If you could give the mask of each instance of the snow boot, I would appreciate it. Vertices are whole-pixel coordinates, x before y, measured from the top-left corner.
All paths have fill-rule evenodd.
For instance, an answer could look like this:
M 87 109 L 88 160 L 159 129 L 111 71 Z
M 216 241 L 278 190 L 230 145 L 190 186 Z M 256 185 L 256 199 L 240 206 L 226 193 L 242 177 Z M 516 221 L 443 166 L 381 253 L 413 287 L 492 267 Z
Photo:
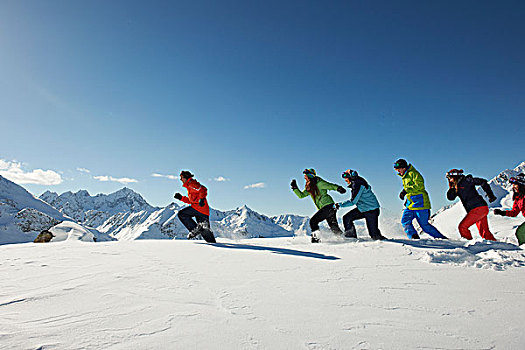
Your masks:
M 211 243 L 216 243 L 216 241 L 214 235 L 212 231 L 208 229 L 203 229 L 201 233 L 201 235 L 206 242 Z
M 357 236 L 356 231 L 354 226 L 352 224 L 352 227 L 344 233 L 344 237 L 347 238 L 357 238 Z
M 314 232 L 312 232 L 311 237 L 311 243 L 319 243 L 320 241 L 319 236 L 318 238 L 318 233 Z
M 372 236 L 370 237 L 374 240 L 386 240 L 387 238 L 380 234 L 380 235 L 376 236 Z
M 416 240 L 420 239 L 419 235 L 416 233 L 414 233 L 410 239 L 412 239 Z

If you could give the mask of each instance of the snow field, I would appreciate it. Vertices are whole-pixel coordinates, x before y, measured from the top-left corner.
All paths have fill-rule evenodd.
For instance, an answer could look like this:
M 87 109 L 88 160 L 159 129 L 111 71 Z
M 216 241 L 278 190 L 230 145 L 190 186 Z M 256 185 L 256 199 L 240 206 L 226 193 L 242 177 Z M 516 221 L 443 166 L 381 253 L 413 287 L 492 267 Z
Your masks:
M 222 239 L 214 246 L 201 241 L 155 240 L 90 243 L 68 241 L 48 244 L 24 244 L 1 246 L 0 275 L 0 349 L 359 349 L 483 349 L 494 348 L 516 349 L 525 347 L 525 336 L 521 328 L 525 320 L 525 275 L 523 251 L 510 244 L 500 243 L 421 240 L 417 242 L 400 239 L 386 242 L 329 238 L 319 245 L 311 245 L 306 236 L 292 238 L 252 239 L 238 241 Z

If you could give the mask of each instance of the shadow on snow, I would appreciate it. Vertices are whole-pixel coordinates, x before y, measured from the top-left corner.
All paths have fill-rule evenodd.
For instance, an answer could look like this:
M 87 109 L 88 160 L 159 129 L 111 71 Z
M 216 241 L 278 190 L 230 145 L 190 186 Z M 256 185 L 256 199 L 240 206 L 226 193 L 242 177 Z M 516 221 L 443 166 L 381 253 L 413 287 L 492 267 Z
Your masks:
M 273 253 L 278 254 L 297 256 L 326 260 L 339 260 L 339 257 L 318 253 L 296 250 L 292 249 L 263 246 L 243 244 L 223 243 L 212 243 L 208 245 L 220 248 L 235 249 L 252 250 L 265 251 L 269 251 Z

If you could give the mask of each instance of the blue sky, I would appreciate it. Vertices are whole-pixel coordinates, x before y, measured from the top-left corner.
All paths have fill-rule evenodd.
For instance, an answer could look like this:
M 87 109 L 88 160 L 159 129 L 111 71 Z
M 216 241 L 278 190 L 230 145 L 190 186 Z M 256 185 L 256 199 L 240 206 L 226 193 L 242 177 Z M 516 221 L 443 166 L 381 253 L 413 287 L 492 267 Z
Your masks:
M 48 189 L 58 192 L 86 189 L 92 194 L 113 192 L 124 185 L 111 179 L 134 179 L 127 186 L 141 193 L 152 205 L 166 206 L 181 189 L 180 182 L 151 174 L 178 175 L 181 169 L 190 169 L 210 190 L 211 206 L 229 210 L 244 204 L 269 215 L 284 213 L 311 214 L 316 211 L 311 200 L 299 200 L 289 189 L 290 179 L 297 178 L 302 188 L 302 169 L 313 166 L 324 179 L 342 184 L 341 171 L 354 168 L 371 183 L 382 205 L 396 213 L 403 207 L 397 196 L 402 184 L 392 168 L 393 161 L 403 156 L 423 172 L 435 211 L 446 204 L 444 172 L 457 167 L 487 179 L 525 160 L 523 145 L 525 98 L 524 2 L 520 1 L 257 1 L 5 1 L 0 2 L 0 120 L 3 126 L 0 156 L 6 169 L 41 179 L 23 186 L 38 195 Z M 60 181 L 50 180 L 45 170 L 59 174 Z M 244 188 L 262 182 L 263 188 Z M 336 201 L 348 197 L 333 193 Z M 214 181 L 221 176 L 228 181 Z

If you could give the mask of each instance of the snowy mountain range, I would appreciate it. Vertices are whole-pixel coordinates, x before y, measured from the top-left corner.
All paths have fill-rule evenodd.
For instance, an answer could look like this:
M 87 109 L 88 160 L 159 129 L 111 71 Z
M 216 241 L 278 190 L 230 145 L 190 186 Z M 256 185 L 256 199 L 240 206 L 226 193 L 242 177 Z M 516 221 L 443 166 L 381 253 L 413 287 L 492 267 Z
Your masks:
M 141 195 L 128 188 L 124 188 L 111 194 L 100 194 L 92 196 L 85 190 L 60 194 L 48 191 L 36 198 L 22 187 L 0 176 L 0 244 L 30 242 L 43 230 L 49 230 L 60 224 L 56 230 L 60 237 L 52 240 L 65 240 L 75 236 L 87 240 L 92 236 L 97 240 L 171 239 L 176 238 L 184 239 L 188 232 L 176 215 L 184 207 L 173 203 L 163 208 L 151 206 Z M 295 215 L 283 215 L 271 218 L 256 212 L 245 205 L 234 210 L 228 211 L 211 210 L 210 218 L 213 231 L 218 237 L 239 238 L 270 237 L 285 237 L 297 234 L 305 235 L 309 232 L 308 218 Z M 64 232 L 68 232 L 69 236 L 64 239 Z M 61 224 L 63 221 L 75 224 Z M 84 234 L 89 231 L 91 235 Z
M 141 195 L 128 188 L 124 188 L 116 192 L 108 195 L 100 194 L 92 197 L 87 191 L 82 190 L 75 193 L 67 192 L 60 195 L 56 193 L 48 191 L 41 195 L 40 198 L 84 226 L 90 227 L 114 237 L 119 240 L 186 238 L 187 231 L 176 215 L 183 207 L 173 203 L 164 208 L 159 208 L 149 205 Z M 232 211 L 211 210 L 210 219 L 213 230 L 218 237 L 239 238 L 268 237 L 281 237 L 292 236 L 297 232 L 307 234 L 305 229 L 308 218 L 292 215 L 286 215 L 275 218 L 270 218 L 254 211 L 245 205 Z
M 37 235 L 42 231 L 61 226 L 63 222 L 71 222 L 72 219 L 42 200 L 37 198 L 22 187 L 0 176 L 0 244 L 29 242 L 34 240 Z M 78 225 L 74 228 L 76 229 L 89 232 L 89 236 L 92 242 L 95 239 L 100 241 L 111 240 L 112 238 L 95 230 L 82 227 Z M 71 230 L 72 226 L 67 232 L 74 234 Z
M 60 194 L 46 190 L 38 199 L 20 186 L 0 176 L 0 244 L 26 242 L 32 241 L 40 231 L 52 228 L 63 222 L 72 222 L 76 225 L 65 224 L 56 229 L 63 236 L 63 232 L 70 232 L 70 237 L 91 237 L 82 232 L 87 231 L 97 240 L 174 239 L 185 239 L 187 231 L 176 215 L 184 207 L 174 203 L 162 208 L 152 206 L 140 195 L 127 187 L 110 194 L 100 194 L 92 196 L 85 190 Z M 213 231 L 217 237 L 234 238 L 287 237 L 310 234 L 309 217 L 288 214 L 271 217 L 258 213 L 245 205 L 229 212 L 211 209 L 210 218 Z M 489 182 L 498 200 L 489 206 L 508 208 L 512 207 L 512 192 L 507 180 L 512 176 L 525 171 L 525 161 L 515 168 L 503 171 Z M 458 238 L 457 225 L 465 214 L 462 204 L 458 202 L 441 209 L 434 215 L 432 221 L 444 234 L 451 238 Z M 514 228 L 523 218 L 507 218 L 495 217 L 490 213 L 489 220 L 497 237 L 512 241 Z

